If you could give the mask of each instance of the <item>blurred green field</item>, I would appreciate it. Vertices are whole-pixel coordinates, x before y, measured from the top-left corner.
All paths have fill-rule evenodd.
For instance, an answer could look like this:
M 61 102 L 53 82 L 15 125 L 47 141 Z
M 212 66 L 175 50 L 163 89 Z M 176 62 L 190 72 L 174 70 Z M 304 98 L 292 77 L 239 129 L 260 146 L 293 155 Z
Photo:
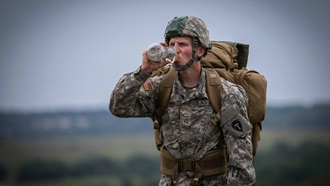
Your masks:
M 0 143 L 1 148 L 0 161 L 6 164 L 11 165 L 23 162 L 29 160 L 38 158 L 47 159 L 58 159 L 69 163 L 74 162 L 93 156 L 101 156 L 119 159 L 124 159 L 137 154 L 152 155 L 156 155 L 157 151 L 154 147 L 153 137 L 150 135 L 126 134 L 124 135 L 119 135 L 113 136 L 109 135 L 93 136 L 70 136 L 58 138 L 45 138 L 16 140 L 1 140 Z
M 19 163 L 33 159 L 57 159 L 69 163 L 79 161 L 79 160 L 94 156 L 101 156 L 108 157 L 120 160 L 137 155 L 158 156 L 158 152 L 155 148 L 153 134 L 125 134 L 123 135 L 111 135 L 89 136 L 72 136 L 57 138 L 28 139 L 18 140 L 0 140 L 1 151 L 0 154 L 0 162 L 9 165 L 19 164 Z M 261 140 L 259 144 L 258 153 L 265 152 L 273 148 L 275 144 L 282 142 L 294 147 L 305 141 L 316 141 L 330 142 L 330 136 L 328 131 L 289 131 L 263 130 L 261 133 Z
M 16 179 L 18 169 L 24 164 L 35 161 L 57 161 L 62 162 L 68 165 L 75 165 L 77 163 L 99 158 L 115 160 L 120 163 L 137 156 L 143 156 L 156 159 L 159 155 L 154 143 L 153 135 L 133 134 L 124 134 L 122 135 L 111 135 L 89 136 L 69 136 L 58 138 L 15 139 L 13 140 L 0 140 L 0 164 L 1 164 L 8 168 L 9 173 L 8 178 L 4 181 L 0 181 L 0 186 L 7 185 L 20 185 Z M 75 185 L 79 186 L 104 185 L 123 185 L 117 177 L 103 175 L 99 176 L 91 175 L 91 176 L 80 178 L 72 178 L 58 179 L 55 181 L 34 181 L 22 184 L 25 186 L 40 186 Z M 138 183 L 139 177 L 134 182 Z
M 283 143 L 288 145 L 292 147 L 296 147 L 301 144 L 307 141 L 309 142 L 322 143 L 329 143 L 330 145 L 330 135 L 329 131 L 325 130 L 294 130 L 262 130 L 261 133 L 261 139 L 259 143 L 258 152 L 259 153 L 264 153 L 272 149 L 276 145 L 279 143 Z
M 158 159 L 159 154 L 155 147 L 154 143 L 153 134 L 144 135 L 140 134 L 126 134 L 122 135 L 81 136 L 76 136 L 56 138 L 50 138 L 17 140 L 0 140 L 0 163 L 8 168 L 9 174 L 6 179 L 0 182 L 0 186 L 5 185 L 22 185 L 16 181 L 16 174 L 18 169 L 22 164 L 36 160 L 54 160 L 62 162 L 69 165 L 73 165 L 88 159 L 97 157 L 108 158 L 119 162 L 123 162 L 130 158 L 138 156 L 147 157 L 154 159 Z M 278 143 L 283 143 L 293 148 L 307 141 L 312 142 L 320 142 L 330 144 L 330 136 L 327 131 L 277 131 L 263 130 L 261 134 L 261 141 L 258 150 L 258 154 L 264 154 L 274 149 Z M 88 177 L 78 178 L 68 178 L 55 180 L 34 181 L 21 184 L 27 186 L 37 186 L 46 185 L 50 186 L 65 185 L 76 186 L 99 185 L 131 185 L 125 184 L 116 177 L 100 175 L 92 175 Z M 144 185 L 143 181 L 139 184 L 139 177 L 134 180 L 134 185 Z

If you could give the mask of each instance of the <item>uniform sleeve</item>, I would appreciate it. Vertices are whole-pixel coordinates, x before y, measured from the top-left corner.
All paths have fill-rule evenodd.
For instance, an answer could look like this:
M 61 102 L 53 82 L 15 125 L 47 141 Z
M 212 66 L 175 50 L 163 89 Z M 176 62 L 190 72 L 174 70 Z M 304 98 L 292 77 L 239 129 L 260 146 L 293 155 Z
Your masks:
M 150 76 L 149 74 L 143 71 L 140 68 L 133 72 L 123 75 L 118 82 L 112 92 L 110 99 L 109 109 L 112 114 L 118 117 L 149 117 L 154 109 L 154 98 L 155 92 L 154 94 L 155 89 L 153 84 L 150 80 L 150 86 L 152 86 L 149 91 L 144 91 L 143 85 Z
M 247 99 L 246 94 L 244 90 L 241 86 L 236 85 L 232 85 L 227 87 L 225 91 L 226 93 L 222 99 L 221 118 L 220 123 L 222 127 L 223 132 L 227 147 L 228 155 L 228 167 L 226 176 L 228 185 L 253 185 L 255 182 L 255 171 L 253 163 L 252 146 L 252 126 L 248 119 L 247 110 Z

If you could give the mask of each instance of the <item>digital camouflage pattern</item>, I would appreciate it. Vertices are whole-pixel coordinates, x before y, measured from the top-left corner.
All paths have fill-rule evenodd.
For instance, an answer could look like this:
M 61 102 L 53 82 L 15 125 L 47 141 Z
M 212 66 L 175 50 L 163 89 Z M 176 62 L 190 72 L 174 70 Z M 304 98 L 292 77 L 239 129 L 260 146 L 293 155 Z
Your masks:
M 205 73 L 203 69 L 198 86 L 188 91 L 181 84 L 176 76 L 174 81 L 172 93 L 168 107 L 162 118 L 161 132 L 160 137 L 164 145 L 167 149 L 175 158 L 183 160 L 199 160 L 202 156 L 216 145 L 222 131 L 226 143 L 229 156 L 227 173 L 222 175 L 206 177 L 199 181 L 199 185 L 226 185 L 230 184 L 237 185 L 252 185 L 255 181 L 255 172 L 253 164 L 251 133 L 251 129 L 242 136 L 238 138 L 234 137 L 229 131 L 219 125 L 214 125 L 210 123 L 211 118 L 214 114 L 207 98 L 205 83 Z M 157 99 L 159 84 L 163 76 L 157 76 L 150 79 L 155 89 L 144 90 L 143 86 L 144 82 L 151 76 L 139 69 L 134 72 L 126 74 L 120 79 L 112 93 L 109 107 L 111 112 L 118 117 L 151 117 L 155 109 L 155 101 Z M 222 105 L 221 113 L 231 106 L 236 105 L 239 110 L 239 114 L 247 120 L 247 112 L 246 108 L 247 100 L 244 89 L 238 85 L 234 84 L 222 79 L 222 86 L 223 88 L 221 93 Z M 194 172 L 180 172 L 177 178 L 177 185 L 189 185 L 194 176 Z M 159 184 L 161 186 L 172 185 L 171 177 L 162 174 Z M 251 128 L 251 123 L 245 122 L 249 129 Z
M 198 39 L 203 47 L 204 46 L 206 49 L 210 49 L 212 46 L 209 40 L 209 32 L 206 25 L 202 19 L 192 16 L 185 16 L 181 17 L 176 17 L 170 21 L 169 21 L 165 30 L 165 35 L 164 33 L 166 43 L 169 43 L 170 38 L 177 36 L 188 36 L 198 38 Z

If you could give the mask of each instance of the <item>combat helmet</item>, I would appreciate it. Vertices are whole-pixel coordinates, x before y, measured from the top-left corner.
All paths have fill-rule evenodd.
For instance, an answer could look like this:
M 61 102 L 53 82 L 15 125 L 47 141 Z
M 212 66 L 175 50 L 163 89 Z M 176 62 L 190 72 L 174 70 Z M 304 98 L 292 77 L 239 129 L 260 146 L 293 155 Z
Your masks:
M 209 32 L 206 25 L 202 19 L 192 16 L 183 16 L 181 17 L 175 17 L 170 21 L 168 23 L 166 27 L 164 37 L 165 35 L 165 42 L 168 44 L 171 38 L 177 36 L 189 36 L 193 38 L 193 44 L 196 44 L 196 38 L 200 44 L 201 45 L 206 48 L 206 51 L 210 49 L 211 49 L 212 46 L 209 39 Z

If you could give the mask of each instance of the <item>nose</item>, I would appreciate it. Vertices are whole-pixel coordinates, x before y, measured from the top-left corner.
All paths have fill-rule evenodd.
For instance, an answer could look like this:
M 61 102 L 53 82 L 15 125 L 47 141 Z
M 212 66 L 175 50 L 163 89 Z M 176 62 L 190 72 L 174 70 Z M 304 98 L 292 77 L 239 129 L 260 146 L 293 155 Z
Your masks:
M 180 52 L 180 49 L 178 44 L 176 43 L 172 46 L 177 53 Z

